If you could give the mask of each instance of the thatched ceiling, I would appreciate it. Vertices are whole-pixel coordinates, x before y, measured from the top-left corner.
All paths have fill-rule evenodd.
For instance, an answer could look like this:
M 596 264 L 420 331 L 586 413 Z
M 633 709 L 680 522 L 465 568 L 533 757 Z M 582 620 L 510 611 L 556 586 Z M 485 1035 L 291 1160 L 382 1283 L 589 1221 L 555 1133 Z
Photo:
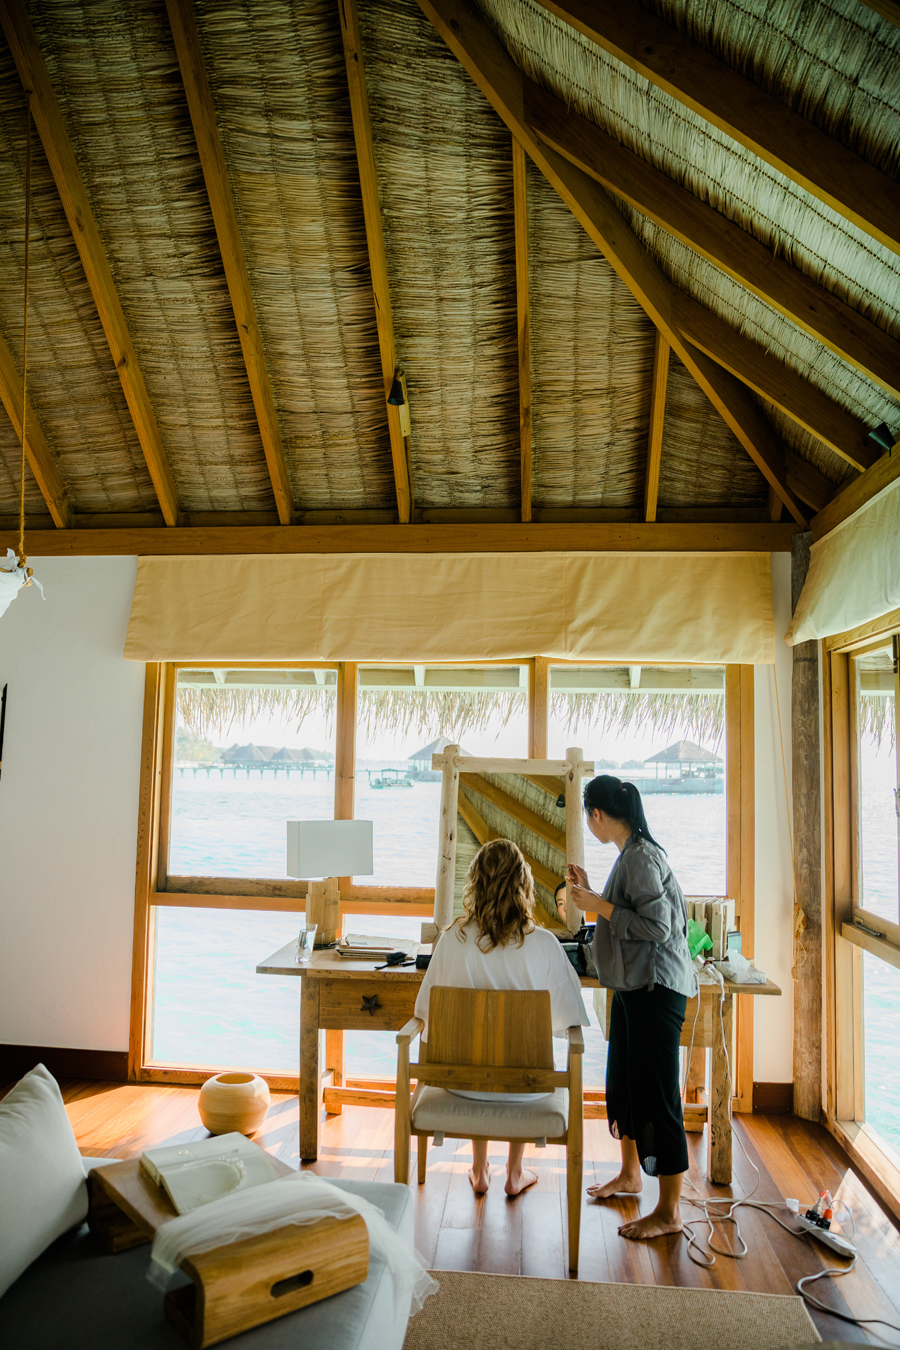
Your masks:
M 578 10 L 601 26 L 615 6 L 528 0 L 358 0 L 359 48 L 352 47 L 355 3 L 335 0 L 158 0 L 0 0 L 0 347 L 5 412 L 0 409 L 0 514 L 7 523 L 18 509 L 27 87 L 34 89 L 28 364 L 32 461 L 47 471 L 25 481 L 29 524 L 69 526 L 178 523 L 478 520 L 644 520 L 653 435 L 659 445 L 656 520 L 806 520 L 882 452 L 865 434 L 882 422 L 900 436 L 900 243 L 791 178 L 577 27 Z M 618 9 L 663 21 L 855 155 L 866 197 L 895 203 L 900 162 L 900 27 L 858 0 L 650 0 Z M 735 252 L 756 239 L 772 260 L 769 298 L 699 242 L 660 222 L 557 156 L 577 195 L 590 192 L 615 242 L 601 251 L 538 163 L 527 136 L 552 114 L 594 148 L 604 178 L 603 133 L 706 209 L 710 229 L 730 221 Z M 498 38 L 503 79 L 535 81 L 521 170 L 514 179 L 511 118 L 447 41 L 485 51 Z M 109 280 L 98 279 L 61 161 L 50 143 L 69 142 Z M 189 104 L 190 74 L 172 32 L 185 19 L 212 97 L 208 123 Z M 813 329 L 836 299 L 841 348 L 786 314 L 781 292 L 800 278 Z M 405 370 L 411 415 L 408 441 L 384 402 L 394 364 Z M 239 247 L 229 249 L 208 155 L 221 155 Z M 351 96 L 341 17 L 350 33 L 351 77 L 363 72 L 369 119 Z M 367 163 L 373 163 L 382 228 L 364 213 Z M 118 304 L 132 356 L 109 342 L 109 306 Z M 664 297 L 661 348 L 656 311 L 632 276 L 646 266 L 649 290 Z M 654 359 L 669 375 L 652 431 Z M 238 329 L 235 257 L 251 319 Z M 768 482 L 746 440 L 770 457 Z M 372 282 L 384 299 L 379 330 Z

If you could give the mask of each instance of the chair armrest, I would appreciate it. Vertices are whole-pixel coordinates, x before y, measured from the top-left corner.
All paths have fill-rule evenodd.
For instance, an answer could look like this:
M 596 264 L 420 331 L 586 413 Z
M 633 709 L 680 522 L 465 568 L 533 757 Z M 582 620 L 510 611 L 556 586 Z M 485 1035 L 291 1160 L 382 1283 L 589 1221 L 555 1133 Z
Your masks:
M 567 1028 L 569 1054 L 584 1054 L 584 1043 L 583 1028 L 580 1025 Z
M 396 1042 L 398 1046 L 404 1044 L 409 1045 L 415 1038 L 421 1034 L 425 1024 L 421 1019 L 414 1017 L 410 1019 L 396 1035 Z

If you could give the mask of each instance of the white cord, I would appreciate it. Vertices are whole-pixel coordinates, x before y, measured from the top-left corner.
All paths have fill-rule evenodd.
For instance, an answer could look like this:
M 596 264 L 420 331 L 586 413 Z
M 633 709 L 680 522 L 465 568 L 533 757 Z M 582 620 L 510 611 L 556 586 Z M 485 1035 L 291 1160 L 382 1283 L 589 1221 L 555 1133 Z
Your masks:
M 687 1254 L 694 1263 L 709 1268 L 716 1264 L 716 1253 L 736 1259 L 746 1256 L 749 1250 L 742 1235 L 734 1212 L 741 1206 L 757 1209 L 776 1221 L 785 1231 L 798 1238 L 814 1240 L 806 1229 L 798 1230 L 783 1222 L 772 1210 L 787 1207 L 784 1201 L 766 1202 L 752 1200 L 762 1181 L 760 1172 L 749 1155 L 739 1134 L 733 1134 L 746 1160 L 756 1174 L 756 1183 L 750 1193 L 735 1200 L 731 1197 L 712 1197 L 682 1201 L 701 1210 L 704 1218 L 684 1221 L 683 1226 L 688 1235 Z M 826 1276 L 835 1277 L 846 1275 L 855 1268 L 858 1258 L 855 1253 L 849 1264 L 842 1268 L 827 1268 L 799 1280 L 795 1286 L 799 1295 L 808 1303 L 823 1312 L 856 1325 L 880 1324 L 900 1333 L 900 1326 L 880 1318 L 857 1318 L 841 1312 L 820 1301 L 807 1291 L 805 1286 Z M 726 1064 L 726 1099 L 730 1116 L 730 1104 L 733 1087 L 730 1060 L 725 1032 L 723 1011 L 725 992 L 721 973 L 712 966 L 707 970 L 720 985 L 719 1021 Z M 733 1223 L 740 1249 L 735 1251 L 714 1244 L 715 1223 Z M 704 1249 L 693 1230 L 695 1225 L 702 1222 L 709 1226 Z M 693 1047 L 694 1031 L 692 1027 L 688 1064 Z M 699 1007 L 699 981 L 695 973 L 695 980 Z M 710 1206 L 726 1206 L 725 1210 L 718 1212 Z M 698 1189 L 688 1180 L 693 1191 Z

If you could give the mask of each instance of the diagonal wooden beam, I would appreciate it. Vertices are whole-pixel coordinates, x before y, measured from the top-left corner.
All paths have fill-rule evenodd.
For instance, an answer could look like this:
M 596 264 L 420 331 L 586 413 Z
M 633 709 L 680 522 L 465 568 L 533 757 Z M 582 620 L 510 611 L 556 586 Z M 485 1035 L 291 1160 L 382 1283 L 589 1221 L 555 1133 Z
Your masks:
M 532 438 L 531 415 L 530 326 L 527 178 L 525 153 L 519 142 L 513 137 L 512 146 L 515 249 L 516 269 L 520 448 L 521 480 L 521 518 L 524 523 L 530 521 L 532 516 Z
M 256 314 L 235 206 L 229 182 L 212 97 L 204 65 L 200 40 L 191 0 L 165 0 L 217 236 L 261 438 L 279 519 L 285 525 L 292 520 L 292 490 L 275 403 Z
M 900 477 L 900 439 L 898 439 L 890 451 L 884 454 L 870 469 L 846 486 L 812 518 L 811 525 L 814 542 L 819 540 L 869 501 L 877 494 Z
M 895 253 L 900 253 L 900 185 L 853 153 L 816 126 L 639 4 L 624 4 L 619 0 L 538 0 L 543 7 L 720 130 Z
M 900 27 L 900 3 L 896 0 L 861 0 L 862 3 L 888 21 Z
M 23 0 L 0 0 L 0 20 L 23 86 L 32 94 L 32 113 L 64 208 L 136 431 L 167 526 L 176 524 L 179 512 L 176 488 L 155 416 L 89 200 L 52 86 Z
M 385 395 L 387 399 L 398 365 L 389 289 L 385 246 L 365 70 L 356 0 L 338 0 L 339 11 L 359 172 Z M 399 408 L 386 402 L 395 487 L 400 522 L 407 523 L 411 520 L 413 494 L 408 450 L 401 426 Z
M 64 483 L 42 428 L 29 398 L 26 411 L 26 458 L 55 524 L 58 528 L 69 529 L 73 526 L 73 514 Z M 0 397 L 19 442 L 22 435 L 22 383 L 11 352 L 4 339 L 0 335 Z
M 868 440 L 870 428 L 756 342 L 740 334 L 723 319 L 683 292 L 678 292 L 673 301 L 672 314 L 675 325 L 687 341 L 806 429 L 858 471 L 863 471 L 874 463 L 879 453 Z
M 655 521 L 656 517 L 669 365 L 670 347 L 661 332 L 657 329 L 652 373 L 650 421 L 644 497 L 644 517 L 647 522 Z
M 900 343 L 881 328 L 778 255 L 736 223 L 598 127 L 569 109 L 563 102 L 527 78 L 525 82 L 526 117 L 533 130 L 548 145 L 644 215 L 720 269 L 893 395 L 900 395 Z
M 783 447 L 747 389 L 729 373 L 685 341 L 674 320 L 674 309 L 681 293 L 668 281 L 610 201 L 603 189 L 591 178 L 544 145 L 525 121 L 523 76 L 488 25 L 469 10 L 463 0 L 417 0 L 420 7 L 480 89 L 666 339 L 798 523 L 805 526 L 806 517 L 786 485 Z

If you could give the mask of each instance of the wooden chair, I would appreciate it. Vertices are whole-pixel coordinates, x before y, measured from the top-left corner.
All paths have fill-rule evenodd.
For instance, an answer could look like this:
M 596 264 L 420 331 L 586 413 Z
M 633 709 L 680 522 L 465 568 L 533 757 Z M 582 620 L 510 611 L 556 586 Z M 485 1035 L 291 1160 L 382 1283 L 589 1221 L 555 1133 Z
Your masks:
M 582 1059 L 584 1044 L 581 1026 L 568 1027 L 568 1064 L 564 1072 L 554 1070 L 549 992 L 434 987 L 430 993 L 428 1042 L 421 1042 L 419 1063 L 410 1063 L 410 1044 L 425 1028 L 421 1019 L 412 1018 L 397 1035 L 398 1053 L 395 1123 L 395 1182 L 409 1183 L 411 1135 L 418 1137 L 418 1182 L 425 1183 L 429 1136 L 440 1146 L 444 1137 L 565 1145 L 567 1158 L 569 1271 L 577 1273 L 580 1230 L 583 1132 Z M 551 1097 L 525 1104 L 480 1102 L 456 1096 L 450 1089 L 481 1092 L 552 1093 Z M 411 1079 L 417 1080 L 414 1094 L 410 1096 Z

